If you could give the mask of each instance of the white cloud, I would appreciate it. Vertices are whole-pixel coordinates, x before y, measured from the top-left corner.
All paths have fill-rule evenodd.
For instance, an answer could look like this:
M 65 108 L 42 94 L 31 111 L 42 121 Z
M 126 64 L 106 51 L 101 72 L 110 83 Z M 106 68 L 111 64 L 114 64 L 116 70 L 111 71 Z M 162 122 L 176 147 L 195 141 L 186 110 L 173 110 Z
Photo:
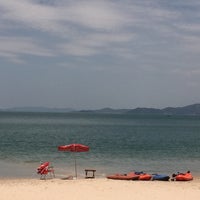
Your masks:
M 1 14 L 1 19 L 6 20 L 13 21 L 17 23 L 21 23 L 26 26 L 45 31 L 54 32 L 59 32 L 59 28 L 66 33 L 71 26 L 81 26 L 85 28 L 95 29 L 112 30 L 113 28 L 117 28 L 123 25 L 124 21 L 126 18 L 126 13 L 120 12 L 120 8 L 116 7 L 115 4 L 104 1 L 101 2 L 97 1 L 78 1 L 64 5 L 53 6 L 37 4 L 32 1 L 18 0 L 19 1 L 11 0 L 6 1 L 0 1 L 0 5 L 3 11 L 3 14 Z
M 13 63 L 20 64 L 24 64 L 25 63 L 24 60 L 19 58 L 15 53 L 7 52 L 3 51 L 2 53 L 0 50 L 0 57 L 1 57 L 12 62 Z
M 200 32 L 200 24 L 198 23 L 188 23 L 186 24 L 185 22 L 184 24 L 180 24 L 178 28 L 182 31 L 184 31 L 184 33 L 191 34 L 199 34 Z
M 14 62 L 22 62 L 22 58 L 19 57 L 26 55 L 43 56 L 47 57 L 52 56 L 53 56 L 53 53 L 49 50 L 44 48 L 35 40 L 29 38 L 19 37 L 0 37 L 0 56 L 3 57 L 8 58 Z
M 119 44 L 130 40 L 130 33 L 123 34 L 124 30 L 123 29 L 127 22 L 133 21 L 128 13 L 122 12 L 120 7 L 109 1 L 69 1 L 66 3 L 58 4 L 53 6 L 49 5 L 39 4 L 32 1 L 19 0 L 19 1 L 10 0 L 6 1 L 0 1 L 0 6 L 2 11 L 0 15 L 2 24 L 4 31 L 9 31 L 11 36 L 15 33 L 20 35 L 20 32 L 27 31 L 26 35 L 30 35 L 37 40 L 41 41 L 39 34 L 46 34 L 47 38 L 49 36 L 54 37 L 58 43 L 51 46 L 61 46 L 61 54 L 65 54 L 77 56 L 91 56 L 101 52 L 97 47 L 106 47 L 110 44 Z M 9 51 L 15 51 L 16 54 L 18 48 L 18 54 L 22 54 L 21 50 L 28 40 L 24 39 L 22 44 L 21 41 L 17 42 L 17 38 L 13 39 L 10 40 L 15 40 L 14 47 Z M 31 52 L 31 54 L 38 55 L 42 55 L 43 50 L 36 51 L 35 53 Z M 37 37 L 32 34 L 31 30 L 36 31 Z M 5 49 L 6 52 L 12 46 L 8 45 Z M 8 24 L 8 26 L 3 27 L 3 24 Z M 54 44 L 53 39 L 49 43 Z M 27 43 L 26 49 L 30 44 L 31 43 Z M 3 52 L 3 47 L 4 42 L 1 49 Z M 17 45 L 21 45 L 19 49 Z
M 173 41 L 185 37 L 186 31 L 180 33 L 180 29 L 187 29 L 188 25 L 183 26 L 182 20 L 184 20 L 182 13 L 179 9 L 171 9 L 159 1 L 111 1 L 84 0 L 70 1 L 42 1 L 24 0 L 0 0 L 0 25 L 2 36 L 5 36 L 6 31 L 10 33 L 11 40 L 15 40 L 14 45 L 9 51 L 13 51 L 22 55 L 22 49 L 31 49 L 30 54 L 34 55 L 47 56 L 52 54 L 47 50 L 49 46 L 41 45 L 37 44 L 37 47 L 33 47 L 34 42 L 25 39 L 21 42 L 23 35 L 27 37 L 32 37 L 34 41 L 42 41 L 44 37 L 48 40 L 53 51 L 58 55 L 88 56 L 99 55 L 109 55 L 122 56 L 131 58 L 135 54 L 142 53 L 141 49 L 151 48 L 154 55 L 165 45 L 174 45 Z M 189 30 L 199 33 L 199 26 L 192 25 Z M 1 48 L 1 52 L 8 52 L 9 45 L 4 44 Z M 199 50 L 198 46 L 192 49 L 195 51 Z M 175 48 L 180 49 L 180 44 Z M 17 40 L 16 34 L 20 36 Z
M 53 32 L 57 32 L 61 26 L 56 22 L 57 18 L 56 10 L 53 7 L 49 6 L 45 6 L 33 3 L 29 1 L 21 0 L 17 1 L 9 0 L 7 1 L 2 1 L 1 0 L 0 5 L 3 9 L 3 11 L 1 15 L 1 19 L 10 22 L 14 22 L 18 24 L 21 28 L 32 28 L 37 30 Z
M 125 46 L 126 42 L 127 44 L 131 42 L 135 39 L 135 35 L 133 34 L 125 33 L 121 33 L 117 34 L 113 33 L 108 34 L 102 33 L 96 33 L 98 34 L 93 33 L 95 34 L 90 34 L 85 36 L 81 36 L 78 38 L 76 38 L 67 43 L 65 43 L 58 45 L 57 46 L 61 53 L 73 55 L 82 56 L 90 56 L 94 55 L 103 54 L 101 55 L 109 54 L 112 52 L 117 52 L 116 49 L 126 49 L 126 44 Z M 121 51 L 118 53 L 118 57 L 123 55 Z M 125 44 L 123 46 L 122 43 L 124 43 Z
M 116 9 L 114 5 L 108 2 L 104 2 L 104 1 L 100 2 L 90 1 L 83 1 L 83 4 L 80 0 L 79 2 L 74 3 L 71 5 L 64 8 L 63 8 L 62 12 L 64 17 L 66 17 L 65 19 L 70 21 L 72 23 L 83 26 L 87 28 L 95 29 L 112 30 L 113 28 L 117 28 L 121 26 L 122 25 L 122 21 L 125 16 L 123 16 L 121 12 L 117 9 Z

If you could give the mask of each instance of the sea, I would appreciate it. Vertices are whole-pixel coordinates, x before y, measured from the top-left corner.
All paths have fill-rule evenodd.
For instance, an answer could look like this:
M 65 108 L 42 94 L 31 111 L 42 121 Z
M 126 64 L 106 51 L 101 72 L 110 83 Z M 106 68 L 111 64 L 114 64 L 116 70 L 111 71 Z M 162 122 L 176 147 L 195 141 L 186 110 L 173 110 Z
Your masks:
M 130 171 L 141 171 L 149 173 L 157 173 L 170 175 L 177 172 L 184 172 L 189 170 L 196 175 L 200 175 L 200 116 L 151 115 L 115 114 L 107 114 L 88 112 L 60 113 L 13 112 L 0 112 L 0 178 L 39 178 L 37 172 L 37 168 L 42 162 L 49 161 L 54 168 L 57 177 L 65 177 L 75 174 L 75 162 L 76 164 L 78 177 L 83 178 L 87 168 L 96 170 L 96 177 L 106 177 L 106 175 L 116 173 L 127 173 Z M 58 151 L 58 146 L 63 145 L 72 144 L 74 143 L 83 144 L 89 146 L 90 150 L 87 152 L 76 153 L 70 152 L 62 152 Z

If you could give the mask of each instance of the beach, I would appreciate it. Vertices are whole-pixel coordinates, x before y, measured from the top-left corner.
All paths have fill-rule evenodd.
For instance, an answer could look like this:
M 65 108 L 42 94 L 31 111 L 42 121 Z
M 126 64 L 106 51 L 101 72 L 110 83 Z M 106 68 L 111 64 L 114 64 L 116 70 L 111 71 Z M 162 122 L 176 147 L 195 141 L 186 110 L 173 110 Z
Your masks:
M 200 118 L 196 116 L 158 116 L 148 115 L 142 116 L 128 115 L 111 115 L 87 113 L 68 114 L 42 113 L 0 113 L 0 135 L 1 139 L 0 152 L 0 200 L 59 200 L 63 199 L 78 200 L 158 200 L 197 200 L 200 196 L 200 173 L 199 169 L 200 163 L 199 157 L 200 147 Z M 188 171 L 190 170 L 195 180 L 187 182 L 166 181 L 168 182 L 150 181 L 130 181 L 110 180 L 106 178 L 107 175 L 115 173 L 127 173 L 131 171 L 143 171 L 150 174 L 166 174 L 170 176 L 174 173 Z M 56 178 L 44 180 L 40 180 L 40 175 L 37 174 L 37 169 L 41 162 L 50 161 L 50 166 L 54 166 Z M 75 142 L 90 146 L 89 152 L 74 153 L 70 152 L 61 152 L 56 148 L 60 145 L 70 144 Z M 96 169 L 95 179 L 85 179 L 85 169 Z M 75 175 L 75 162 L 76 160 L 78 180 L 67 180 L 63 177 Z
M 13 199 L 18 200 L 52 200 L 68 199 L 73 200 L 103 200 L 107 199 L 112 200 L 123 200 L 121 199 L 131 200 L 135 199 L 140 200 L 161 200 L 159 199 L 166 200 L 170 199 L 177 200 L 195 200 L 199 199 L 200 195 L 200 178 L 196 178 L 192 181 L 187 182 L 167 181 L 129 181 L 111 180 L 104 178 L 88 179 L 66 180 L 56 178 L 54 179 L 41 180 L 37 179 L 1 179 L 0 182 L 1 200 L 9 200 Z

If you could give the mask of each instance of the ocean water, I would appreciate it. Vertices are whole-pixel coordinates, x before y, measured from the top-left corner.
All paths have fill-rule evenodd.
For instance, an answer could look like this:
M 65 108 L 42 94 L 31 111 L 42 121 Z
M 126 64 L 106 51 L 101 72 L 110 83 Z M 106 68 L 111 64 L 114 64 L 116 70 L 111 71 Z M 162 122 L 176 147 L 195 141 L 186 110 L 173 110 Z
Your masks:
M 74 159 L 76 159 L 79 178 L 84 176 L 84 169 L 89 168 L 95 168 L 97 177 L 103 177 L 111 173 L 125 173 L 132 170 L 143 171 L 150 173 L 166 173 L 170 175 L 178 171 L 185 171 L 189 170 L 196 174 L 200 174 L 200 116 L 172 116 L 150 115 L 112 114 L 74 113 L 36 113 L 0 112 L 0 177 L 22 177 L 33 178 L 37 177 L 36 170 L 41 161 L 50 161 L 54 168 L 58 177 L 60 177 L 74 174 Z M 73 143 L 80 143 L 90 146 L 90 151 L 80 153 L 60 152 L 56 149 L 60 145 L 70 144 Z

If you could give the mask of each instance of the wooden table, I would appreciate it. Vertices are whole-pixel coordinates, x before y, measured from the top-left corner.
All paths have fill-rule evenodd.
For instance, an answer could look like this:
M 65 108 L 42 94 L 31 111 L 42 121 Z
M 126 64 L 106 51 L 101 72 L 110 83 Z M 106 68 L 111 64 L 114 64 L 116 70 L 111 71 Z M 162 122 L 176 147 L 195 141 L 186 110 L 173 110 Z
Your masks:
M 94 169 L 85 169 L 85 178 L 95 178 L 95 174 L 96 170 Z M 89 172 L 90 175 L 88 175 Z

